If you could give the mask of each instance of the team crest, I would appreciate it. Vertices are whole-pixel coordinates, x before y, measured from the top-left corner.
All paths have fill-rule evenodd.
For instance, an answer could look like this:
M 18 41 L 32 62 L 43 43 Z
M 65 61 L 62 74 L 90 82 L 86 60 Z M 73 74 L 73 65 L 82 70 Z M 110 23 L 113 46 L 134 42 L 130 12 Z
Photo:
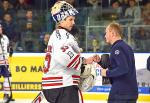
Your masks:
M 115 54 L 117 55 L 121 52 L 119 50 L 115 50 Z

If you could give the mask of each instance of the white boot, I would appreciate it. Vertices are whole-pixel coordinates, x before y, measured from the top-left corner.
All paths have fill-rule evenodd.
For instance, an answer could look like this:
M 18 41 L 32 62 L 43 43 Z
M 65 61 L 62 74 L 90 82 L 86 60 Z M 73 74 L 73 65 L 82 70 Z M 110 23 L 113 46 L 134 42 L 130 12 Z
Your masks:
M 11 101 L 16 101 L 12 98 L 10 98 L 8 94 L 4 94 L 3 101 L 4 99 L 4 103 L 9 103 Z

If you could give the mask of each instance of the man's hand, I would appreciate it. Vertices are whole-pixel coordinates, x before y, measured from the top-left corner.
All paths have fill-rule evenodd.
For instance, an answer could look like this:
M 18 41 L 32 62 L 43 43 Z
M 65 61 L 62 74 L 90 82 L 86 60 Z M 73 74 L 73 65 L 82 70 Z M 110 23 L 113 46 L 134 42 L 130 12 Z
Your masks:
M 92 64 L 94 62 L 99 62 L 100 60 L 99 54 L 98 56 L 97 54 L 93 56 L 88 58 L 84 58 L 84 60 L 83 64 Z
M 100 59 L 101 61 L 99 54 L 98 56 L 97 54 L 93 56 L 93 61 L 96 62 L 100 62 Z
M 101 76 L 102 76 L 106 77 L 106 73 L 107 69 L 101 69 Z

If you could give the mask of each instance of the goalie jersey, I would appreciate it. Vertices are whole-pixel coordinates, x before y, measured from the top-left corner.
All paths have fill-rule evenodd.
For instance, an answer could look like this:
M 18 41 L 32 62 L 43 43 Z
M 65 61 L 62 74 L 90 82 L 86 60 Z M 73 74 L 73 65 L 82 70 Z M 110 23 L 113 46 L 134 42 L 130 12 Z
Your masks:
M 62 29 L 58 29 L 54 30 L 54 31 L 50 37 L 47 48 L 44 65 L 45 66 L 43 70 L 42 84 L 42 88 L 44 89 L 48 89 L 59 88 L 74 85 L 78 85 L 80 78 L 80 68 L 82 63 L 82 59 L 80 56 L 80 50 L 76 40 L 75 39 L 72 34 L 70 34 L 67 30 L 60 28 Z
M 8 65 L 8 52 L 9 40 L 7 36 L 6 35 L 2 35 L 0 39 L 0 65 Z

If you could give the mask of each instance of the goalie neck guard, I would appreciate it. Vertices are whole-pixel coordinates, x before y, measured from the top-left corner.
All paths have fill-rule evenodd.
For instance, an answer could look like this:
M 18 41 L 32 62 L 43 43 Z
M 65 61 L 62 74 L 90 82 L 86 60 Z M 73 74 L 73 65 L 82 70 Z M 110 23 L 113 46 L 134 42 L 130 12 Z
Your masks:
M 68 3 L 64 1 L 59 1 L 55 3 L 51 10 L 51 13 L 54 21 L 57 23 L 63 20 L 69 16 L 75 16 L 78 12 L 73 6 Z

